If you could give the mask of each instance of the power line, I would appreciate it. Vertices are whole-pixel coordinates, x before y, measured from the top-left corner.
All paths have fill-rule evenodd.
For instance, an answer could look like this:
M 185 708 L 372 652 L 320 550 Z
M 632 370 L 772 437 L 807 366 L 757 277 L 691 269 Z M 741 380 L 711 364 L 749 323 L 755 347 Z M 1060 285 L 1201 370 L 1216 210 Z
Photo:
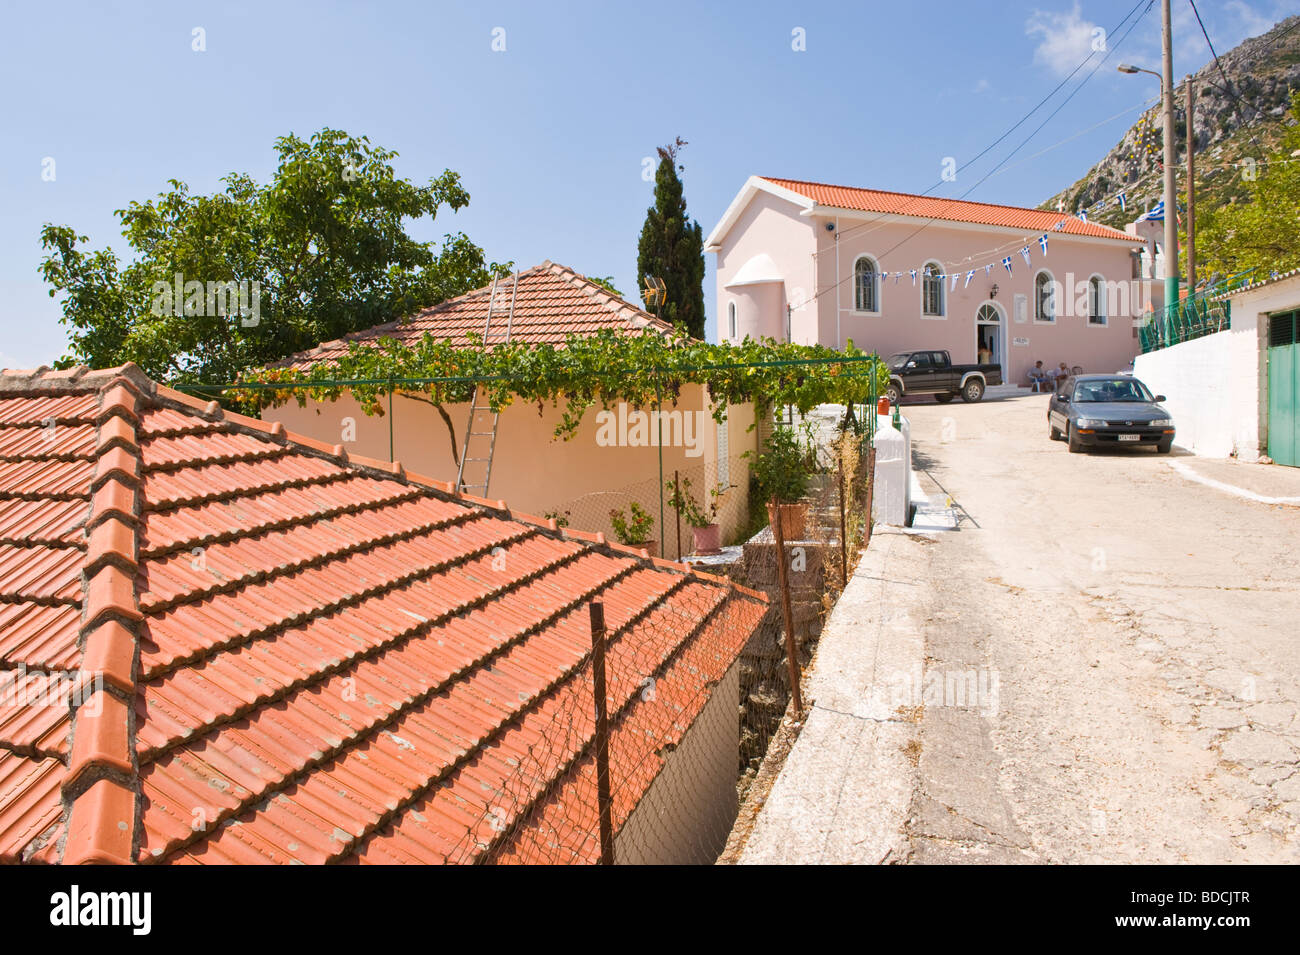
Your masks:
M 1232 84 L 1223 66 L 1210 38 L 1194 0 L 1188 0 L 1193 11 L 1204 38 L 1212 54 L 1216 66 L 1227 88 L 1222 88 L 1208 81 L 1203 81 L 1216 88 L 1221 89 L 1234 100 L 1241 105 L 1253 110 L 1260 117 L 1264 116 L 1264 112 L 1254 105 L 1246 102 L 1232 90 Z M 1283 37 L 1300 25 L 1299 23 L 1280 34 L 1273 42 L 1274 44 Z M 1187 121 L 1190 127 L 1193 118 L 1188 116 Z
M 1059 113 L 1093 76 L 1112 54 L 1124 41 L 1141 20 L 1149 13 L 1154 4 L 1154 0 L 1140 0 L 1121 21 L 1115 32 L 1127 22 L 1133 14 L 1145 2 L 1147 7 L 1128 27 L 1124 33 L 1113 45 L 1109 43 L 1105 54 L 1075 88 L 1038 126 L 995 166 L 961 195 L 958 200 L 947 200 L 950 202 L 962 200 L 1000 169 Z M 876 260 L 880 261 L 887 255 L 913 239 L 932 224 L 934 216 L 930 221 L 925 222 L 885 251 L 876 256 Z M 855 277 L 850 273 L 833 285 L 815 293 L 808 301 L 814 301 L 833 289 L 838 292 L 841 285 Z M 1094 56 L 1091 52 L 1088 57 L 1069 75 L 1072 76 Z M 836 254 L 838 260 L 838 233 L 837 240 Z M 1025 117 L 1032 114 L 1038 107 Z M 1062 83 L 1056 89 L 1061 89 Z
M 1025 123 L 1074 77 L 1080 70 L 1090 62 L 1098 51 L 1093 50 L 1045 96 L 1017 121 L 997 138 L 973 157 L 957 167 L 957 171 L 963 170 L 972 165 L 1003 141 L 1013 132 Z M 1148 3 L 1148 8 L 1141 16 L 1145 16 L 1154 0 L 1139 0 L 1110 32 L 1118 32 L 1144 3 Z M 847 237 L 856 233 L 876 220 L 874 219 L 838 234 L 838 237 Z M 916 195 L 927 196 L 934 190 L 941 187 L 946 180 L 941 179 Z M 970 194 L 968 190 L 963 196 Z

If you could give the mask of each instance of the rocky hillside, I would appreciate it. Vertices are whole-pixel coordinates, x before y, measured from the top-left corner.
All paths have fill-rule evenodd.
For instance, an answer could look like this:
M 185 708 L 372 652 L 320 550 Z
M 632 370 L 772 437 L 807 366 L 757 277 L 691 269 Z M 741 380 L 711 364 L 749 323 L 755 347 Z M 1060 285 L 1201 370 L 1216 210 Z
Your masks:
M 1231 96 L 1213 59 L 1194 75 L 1195 103 L 1192 123 L 1195 141 L 1197 205 L 1207 207 L 1241 200 L 1248 195 L 1243 175 L 1248 167 L 1241 161 L 1254 158 L 1256 164 L 1276 148 L 1285 124 L 1293 122 L 1288 113 L 1291 91 L 1300 90 L 1300 16 L 1291 16 L 1270 30 L 1219 56 L 1231 84 Z M 1162 187 L 1162 114 L 1158 105 L 1149 110 L 1084 177 L 1040 206 L 1072 213 L 1106 198 L 1106 207 L 1092 210 L 1089 219 L 1120 227 L 1159 199 Z M 1179 190 L 1185 190 L 1186 86 L 1180 81 L 1175 91 L 1175 127 L 1179 145 Z M 1127 211 L 1122 211 L 1112 197 L 1120 190 L 1126 193 Z

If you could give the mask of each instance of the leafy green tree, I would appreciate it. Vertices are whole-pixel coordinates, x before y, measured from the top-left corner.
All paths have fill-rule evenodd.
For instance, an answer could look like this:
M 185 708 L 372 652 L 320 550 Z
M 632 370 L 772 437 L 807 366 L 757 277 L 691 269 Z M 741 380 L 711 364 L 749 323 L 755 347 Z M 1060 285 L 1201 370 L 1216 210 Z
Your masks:
M 398 318 L 485 284 L 499 266 L 485 264 L 483 251 L 460 232 L 449 234 L 440 246 L 415 240 L 406 231 L 406 221 L 435 216 L 443 206 L 457 211 L 470 201 L 457 173 L 448 170 L 421 186 L 396 176 L 390 161 L 398 154 L 337 130 L 323 129 L 306 141 L 291 134 L 277 139 L 278 167 L 266 185 L 240 173 L 226 176 L 223 189 L 211 195 L 194 195 L 182 181 L 170 180 L 171 190 L 116 212 L 135 257 L 123 266 L 111 249 L 85 251 L 86 238 L 65 225 L 45 224 L 40 237 L 47 254 L 40 268 L 53 296 L 61 294 L 62 323 L 69 327 L 70 351 L 59 363 L 107 367 L 133 360 L 153 377 L 172 382 L 230 382 L 243 372 L 345 334 Z
M 1267 277 L 1269 273 L 1300 267 L 1300 91 L 1292 95 L 1291 112 L 1298 122 L 1286 130 L 1279 149 L 1257 168 L 1257 179 L 1248 182 L 1250 197 L 1248 202 L 1228 204 L 1202 212 L 1198 209 L 1196 228 L 1199 269 L 1208 275 L 1223 277 L 1254 268 L 1258 277 Z
M 597 277 L 591 276 L 585 276 L 586 280 L 603 288 L 612 294 L 620 298 L 623 298 L 623 293 L 615 287 L 612 276 Z
M 685 169 L 677 163 L 678 151 L 688 143 L 678 137 L 673 144 L 658 148 L 659 162 L 655 176 L 654 205 L 648 209 L 638 245 L 637 269 L 639 278 L 648 276 L 662 279 L 666 289 L 666 302 L 649 307 L 660 317 L 669 321 L 694 338 L 704 339 L 705 317 L 703 286 L 705 267 L 702 230 L 699 224 L 688 217 L 679 172 Z

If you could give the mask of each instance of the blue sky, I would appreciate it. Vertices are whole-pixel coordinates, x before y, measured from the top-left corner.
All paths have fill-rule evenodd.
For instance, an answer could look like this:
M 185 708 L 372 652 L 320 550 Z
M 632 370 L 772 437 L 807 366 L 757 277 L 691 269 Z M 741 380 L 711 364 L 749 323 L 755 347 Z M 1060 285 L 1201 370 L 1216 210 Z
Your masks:
M 945 156 L 963 162 L 989 144 L 1090 53 L 1095 27 L 1110 29 L 1136 0 L 1004 2 L 684 3 L 294 3 L 264 2 L 5 4 L 0 113 L 6 140 L 0 162 L 0 365 L 24 367 L 50 362 L 65 349 L 59 309 L 38 275 L 40 225 L 60 222 L 126 255 L 113 210 L 156 195 L 174 177 L 205 193 L 234 170 L 265 180 L 274 169 L 274 137 L 335 126 L 397 151 L 397 174 L 421 183 L 447 167 L 460 172 L 472 198 L 468 209 L 411 228 L 422 239 L 463 230 L 495 260 L 530 266 L 548 258 L 592 275 L 611 275 L 627 297 L 636 301 L 635 245 L 653 187 L 642 178 L 643 159 L 679 134 L 690 142 L 682 155 L 688 209 L 708 233 L 750 173 L 919 192 L 937 183 Z M 1065 109 L 968 198 L 1033 206 L 1083 174 L 1117 139 L 1157 89 L 1152 77 L 1118 75 L 1113 66 L 1123 60 L 1158 69 L 1160 18 L 1156 4 Z M 1292 12 L 1276 0 L 1201 0 L 1207 30 L 1220 53 Z M 1196 70 L 1211 57 L 1186 0 L 1174 0 L 1176 76 Z M 960 197 L 1037 126 L 1073 83 L 1021 129 L 934 194 Z M 712 339 L 715 299 L 711 254 L 705 286 Z M 192 50 L 194 28 L 203 29 L 206 51 Z M 55 181 L 41 179 L 45 158 L 54 159 Z M 492 50 L 495 29 L 504 29 L 505 51 Z M 795 50 L 795 29 L 802 29 L 805 49 Z

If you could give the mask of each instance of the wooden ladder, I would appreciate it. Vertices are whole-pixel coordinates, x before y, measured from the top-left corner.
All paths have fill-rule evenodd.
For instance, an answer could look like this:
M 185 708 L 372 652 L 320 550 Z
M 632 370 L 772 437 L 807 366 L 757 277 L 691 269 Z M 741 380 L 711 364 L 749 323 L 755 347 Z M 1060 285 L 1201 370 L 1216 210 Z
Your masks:
M 500 413 L 492 410 L 489 402 L 480 403 L 486 390 L 483 385 L 476 385 L 471 398 L 469 415 L 461 448 L 456 485 L 458 491 L 472 491 L 481 497 L 487 497 L 495 449 Z M 493 278 L 483 333 L 482 347 L 486 349 L 492 345 L 509 343 L 511 338 L 519 278 L 519 272 L 515 271 L 506 318 L 504 334 L 493 332 L 493 319 L 498 286 L 497 277 Z M 467 464 L 480 466 L 482 478 L 477 481 L 467 480 Z M 490 416 L 490 428 L 478 427 Z M 486 450 L 472 450 L 485 444 Z

